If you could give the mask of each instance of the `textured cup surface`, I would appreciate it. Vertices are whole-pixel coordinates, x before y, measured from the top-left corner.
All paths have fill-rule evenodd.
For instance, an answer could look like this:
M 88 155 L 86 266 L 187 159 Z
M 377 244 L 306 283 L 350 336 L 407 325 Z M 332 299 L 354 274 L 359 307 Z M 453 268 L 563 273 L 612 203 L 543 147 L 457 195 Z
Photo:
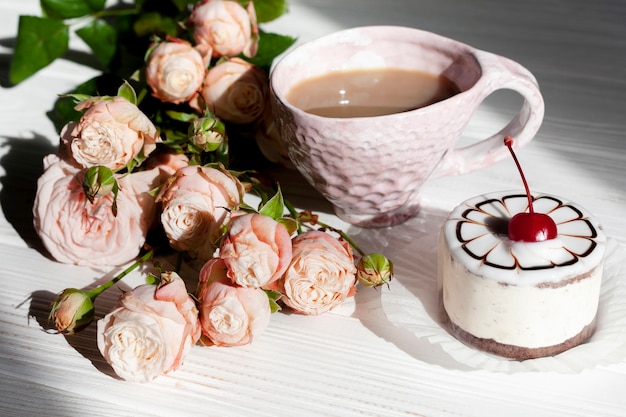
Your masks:
M 314 40 L 295 48 L 277 63 L 270 76 L 278 126 L 291 161 L 312 186 L 333 204 L 336 215 L 353 224 L 366 227 L 382 227 L 401 223 L 418 213 L 421 189 L 428 179 L 440 176 L 463 174 L 490 165 L 509 155 L 502 141 L 505 134 L 514 137 L 519 148 L 533 139 L 543 120 L 544 103 L 535 79 L 531 73 L 516 62 L 432 33 L 410 28 L 391 26 L 373 26 L 344 30 Z M 313 115 L 291 104 L 286 98 L 289 89 L 304 80 L 337 71 L 386 68 L 415 70 L 445 75 L 461 92 L 440 102 L 414 110 L 387 115 L 370 117 L 336 118 Z M 524 98 L 523 106 L 513 120 L 497 134 L 460 149 L 456 147 L 457 142 L 476 109 L 487 96 L 497 89 L 513 89 Z

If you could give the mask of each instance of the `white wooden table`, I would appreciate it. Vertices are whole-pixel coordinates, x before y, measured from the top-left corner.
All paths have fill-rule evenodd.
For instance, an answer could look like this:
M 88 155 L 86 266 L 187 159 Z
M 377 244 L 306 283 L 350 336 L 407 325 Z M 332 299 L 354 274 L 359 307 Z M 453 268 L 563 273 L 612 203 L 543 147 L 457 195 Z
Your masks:
M 476 366 L 476 361 L 459 359 L 429 315 L 436 301 L 432 290 L 436 235 L 441 221 L 456 204 L 479 193 L 520 188 L 520 179 L 510 160 L 478 172 L 434 181 L 425 188 L 423 213 L 405 224 L 391 229 L 363 230 L 350 227 L 328 213 L 328 206 L 291 174 L 286 176 L 296 204 L 321 210 L 327 222 L 346 228 L 364 248 L 383 251 L 395 261 L 397 275 L 389 290 L 363 291 L 337 310 L 320 317 L 274 314 L 269 329 L 253 345 L 237 348 L 194 348 L 181 370 L 143 386 L 117 380 L 97 351 L 94 325 L 72 338 L 45 333 L 46 308 L 54 293 L 68 287 L 82 287 L 119 272 L 58 264 L 46 258 L 34 233 L 30 211 L 42 156 L 53 151 L 59 137 L 44 113 L 51 109 L 56 96 L 97 73 L 71 60 L 61 60 L 17 87 L 8 86 L 8 70 L 19 14 L 39 14 L 38 1 L 0 0 L 0 261 L 0 415 L 31 416 L 417 416 L 511 417 L 546 416 L 626 416 L 626 353 L 623 346 L 626 332 L 612 338 L 616 349 L 601 347 L 600 336 L 582 357 L 575 352 L 562 361 L 557 357 L 536 366 L 529 364 Z M 626 2 L 616 0 L 590 1 L 402 0 L 292 0 L 290 12 L 265 29 L 298 37 L 300 42 L 346 27 L 376 24 L 404 25 L 429 30 L 514 59 L 529 68 L 538 79 L 546 102 L 546 119 L 535 140 L 519 153 L 532 189 L 571 198 L 591 211 L 602 223 L 613 244 L 606 266 L 617 294 L 610 299 L 613 311 L 600 319 L 622 316 L 626 307 L 622 284 L 626 277 Z M 496 131 L 518 110 L 520 102 L 516 95 L 502 91 L 485 102 L 466 131 L 464 141 Z M 113 289 L 97 300 L 97 314 L 99 318 L 114 304 L 119 293 Z M 136 272 L 120 284 L 122 289 L 141 283 L 144 278 Z M 72 40 L 74 48 L 85 50 L 77 39 Z M 404 308 L 409 312 L 404 318 L 396 314 Z M 617 327 L 618 320 L 603 325 Z

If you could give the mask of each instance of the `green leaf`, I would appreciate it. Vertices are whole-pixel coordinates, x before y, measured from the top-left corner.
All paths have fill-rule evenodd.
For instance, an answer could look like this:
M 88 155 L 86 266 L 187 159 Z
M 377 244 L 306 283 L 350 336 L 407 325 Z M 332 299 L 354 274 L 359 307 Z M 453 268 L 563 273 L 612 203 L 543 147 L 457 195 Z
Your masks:
M 69 93 L 71 94 L 63 94 L 59 96 L 61 97 L 65 97 L 72 98 L 75 104 L 77 104 L 88 99 L 92 98 L 92 96 L 91 95 L 83 94 L 75 94 Z
M 125 80 L 124 80 L 123 84 L 120 86 L 117 92 L 117 95 L 122 97 L 126 99 L 133 104 L 137 105 L 137 97 L 135 91 L 131 85 Z
M 141 15 L 134 24 L 133 28 L 137 36 L 141 37 L 154 34 L 159 35 L 164 35 L 177 36 L 178 26 L 175 20 L 169 17 L 163 16 L 157 12 L 149 12 Z
M 285 51 L 294 44 L 297 39 L 289 36 L 270 33 L 262 32 L 259 41 L 258 50 L 256 56 L 248 60 L 248 61 L 260 67 L 269 68 L 276 57 Z
M 18 28 L 18 34 L 10 71 L 10 80 L 13 84 L 17 84 L 34 74 L 51 63 L 56 59 L 60 57 L 67 51 L 69 44 L 69 27 L 62 22 L 52 19 L 33 16 L 20 16 Z
M 92 14 L 99 11 L 103 10 L 105 6 L 106 0 L 40 0 L 41 7 L 45 14 L 49 17 L 61 20 L 74 18 Z
M 107 69 L 116 51 L 117 37 L 117 32 L 112 26 L 102 19 L 95 19 L 76 31 L 76 33 L 91 49 L 96 57 Z
M 290 236 L 294 234 L 298 229 L 299 225 L 298 221 L 290 217 L 281 217 L 275 220 L 278 220 L 276 221 L 282 224 L 286 229 Z
M 266 294 L 268 296 L 268 300 L 270 305 L 270 309 L 271 313 L 274 313 L 282 309 L 280 306 L 277 302 L 282 296 L 281 292 L 269 290 L 263 290 Z
M 187 132 L 176 129 L 170 129 L 168 128 L 163 131 L 164 136 L 163 143 L 169 146 L 176 144 L 183 143 L 187 143 L 188 139 Z
M 131 173 L 136 167 L 141 166 L 146 159 L 147 159 L 147 155 L 145 155 L 143 150 L 142 148 L 135 156 L 126 166 L 127 173 Z
M 199 117 L 197 114 L 183 112 L 171 110 L 169 110 L 165 112 L 171 119 L 179 121 L 188 123 L 195 119 Z
M 284 212 L 284 200 L 281 192 L 279 188 L 275 195 L 271 198 L 260 208 L 259 213 L 270 217 L 275 220 L 281 218 Z
M 268 22 L 274 20 L 284 14 L 288 11 L 288 6 L 286 0 L 254 0 L 254 6 L 256 11 L 257 19 L 258 23 L 263 23 Z
M 237 209 L 243 211 L 247 213 L 257 213 L 258 211 L 253 207 L 244 202 L 243 202 L 238 205 Z

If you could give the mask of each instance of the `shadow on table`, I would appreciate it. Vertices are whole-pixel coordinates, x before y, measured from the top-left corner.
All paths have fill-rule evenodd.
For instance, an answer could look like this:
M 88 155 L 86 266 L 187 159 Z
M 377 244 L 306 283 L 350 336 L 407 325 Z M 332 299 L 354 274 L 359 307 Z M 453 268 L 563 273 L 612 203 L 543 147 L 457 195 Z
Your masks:
M 7 153 L 0 159 L 0 163 L 6 174 L 1 177 L 0 202 L 5 217 L 19 235 L 27 244 L 43 253 L 47 253 L 41 244 L 33 225 L 32 210 L 37 188 L 37 180 L 43 171 L 42 159 L 48 154 L 56 152 L 56 148 L 50 144 L 49 140 L 43 136 L 33 133 L 33 139 L 18 137 L 4 137 L 5 141 L 1 146 L 9 148 Z
M 437 344 L 430 341 L 425 337 L 419 337 L 410 329 L 423 323 L 425 332 L 432 331 L 433 326 L 445 326 L 441 312 L 437 279 L 437 246 L 440 226 L 447 217 L 448 212 L 424 208 L 416 217 L 399 226 L 379 229 L 367 229 L 353 228 L 348 231 L 358 242 L 366 252 L 381 252 L 390 258 L 394 264 L 394 277 L 389 284 L 389 289 L 361 289 L 355 296 L 355 309 L 354 316 L 376 335 L 393 344 L 403 351 L 422 362 L 458 370 L 470 370 L 471 368 L 455 361 Z M 410 315 L 412 306 L 417 307 L 421 303 L 427 317 L 421 312 L 415 311 L 415 317 L 402 318 L 402 323 L 390 318 L 390 303 L 401 305 Z M 394 283 L 400 284 L 409 294 L 409 299 L 394 299 Z
M 123 283 L 119 283 L 98 297 L 95 304 L 96 314 L 93 322 L 82 330 L 72 335 L 66 335 L 65 337 L 69 345 L 84 357 L 90 361 L 97 370 L 115 379 L 120 379 L 115 373 L 111 367 L 105 360 L 100 353 L 97 344 L 97 321 L 103 317 L 103 312 L 109 312 L 114 308 L 121 293 L 128 291 L 132 289 Z M 32 293 L 30 299 L 29 318 L 34 318 L 44 331 L 51 333 L 57 332 L 53 322 L 49 320 L 50 309 L 58 294 L 55 294 L 49 291 L 41 290 Z M 113 278 L 116 272 L 111 272 L 83 290 L 88 290 L 97 286 Z

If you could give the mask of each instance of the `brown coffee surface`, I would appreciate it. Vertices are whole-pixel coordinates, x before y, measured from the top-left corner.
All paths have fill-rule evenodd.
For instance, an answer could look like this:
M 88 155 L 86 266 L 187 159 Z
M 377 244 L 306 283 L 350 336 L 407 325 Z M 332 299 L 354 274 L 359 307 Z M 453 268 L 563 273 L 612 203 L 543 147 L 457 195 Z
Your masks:
M 302 81 L 294 86 L 286 95 L 287 101 L 306 112 L 325 117 L 345 118 L 378 116 L 399 113 L 424 107 L 455 95 L 458 91 L 455 85 L 444 76 L 421 71 L 386 68 L 348 71 L 338 71 Z

